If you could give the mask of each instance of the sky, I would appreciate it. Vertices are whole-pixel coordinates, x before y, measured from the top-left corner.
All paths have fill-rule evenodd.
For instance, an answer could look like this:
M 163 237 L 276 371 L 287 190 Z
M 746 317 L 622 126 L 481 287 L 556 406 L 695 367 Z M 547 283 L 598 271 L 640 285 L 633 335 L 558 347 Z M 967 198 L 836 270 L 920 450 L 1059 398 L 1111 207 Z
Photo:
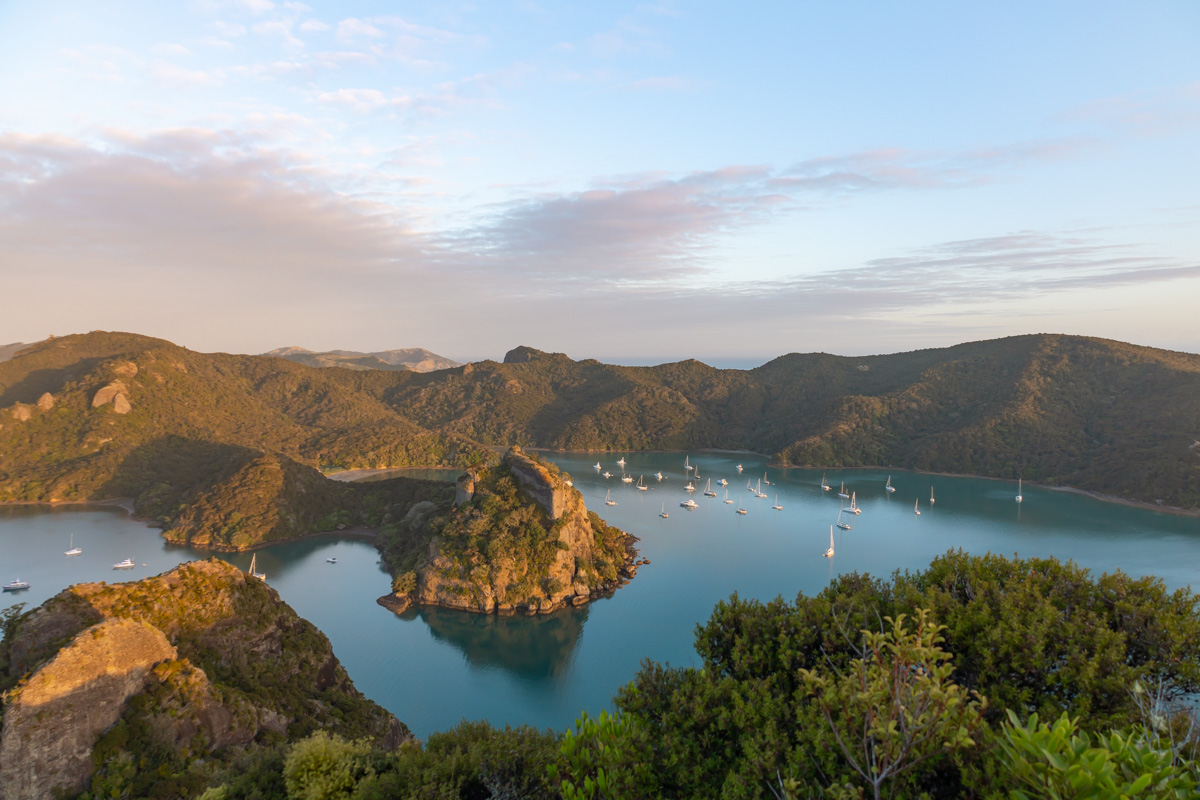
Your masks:
M 1200 3 L 1182 2 L 662 2 L 373 2 L 6 0 L 0 3 L 0 344 L 94 330 L 125 330 L 161 337 L 196 350 L 255 353 L 283 346 L 370 351 L 419 346 L 457 360 L 497 359 L 517 345 L 634 365 L 695 357 L 717 366 L 750 366 L 787 352 L 890 353 L 1035 332 L 1082 334 L 1200 353 Z

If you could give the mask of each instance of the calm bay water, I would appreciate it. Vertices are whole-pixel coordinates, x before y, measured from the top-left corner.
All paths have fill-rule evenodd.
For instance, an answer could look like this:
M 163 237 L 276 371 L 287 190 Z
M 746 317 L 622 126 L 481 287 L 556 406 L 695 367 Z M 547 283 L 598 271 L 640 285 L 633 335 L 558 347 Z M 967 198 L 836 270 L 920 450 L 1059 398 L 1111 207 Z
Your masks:
M 605 480 L 593 467 L 596 455 L 547 454 L 571 474 L 589 506 L 610 522 L 639 536 L 641 553 L 653 562 L 611 598 L 543 617 L 489 617 L 425 608 L 399 618 L 373 602 L 390 586 L 371 542 L 332 535 L 257 550 L 257 565 L 285 601 L 324 631 L 360 690 L 392 711 L 422 737 L 467 718 L 565 729 L 583 709 L 593 714 L 607 707 L 615 690 L 633 677 L 643 657 L 680 666 L 699 663 L 692 647 L 695 625 L 706 620 L 715 604 L 733 593 L 763 599 L 818 593 L 836 573 L 859 571 L 884 576 L 897 569 L 919 570 L 947 549 L 1072 559 L 1097 573 L 1119 569 L 1133 575 L 1157 575 L 1171 588 L 1200 587 L 1200 519 L 1108 504 L 1084 496 L 1024 486 L 1024 503 L 1014 503 L 1015 483 L 892 472 L 893 494 L 884 493 L 887 472 L 865 470 L 828 471 L 829 493 L 819 490 L 820 471 L 766 468 L 762 457 L 706 453 L 689 456 L 700 472 L 700 487 L 688 496 L 682 454 L 626 454 L 626 471 L 650 484 L 646 493 L 621 482 L 616 456 L 600 458 L 613 477 Z M 165 544 L 155 531 L 129 519 L 119 509 L 67 507 L 0 507 L 0 584 L 18 577 L 31 581 L 32 589 L 0 597 L 0 608 L 19 601 L 35 606 L 74 582 L 135 580 L 209 554 Z M 841 502 L 836 492 L 843 479 L 863 511 L 848 532 L 835 529 L 836 557 L 822 558 Z M 731 504 L 724 504 L 725 486 L 714 499 L 701 496 L 705 480 L 726 477 Z M 135 570 L 115 573 L 110 565 L 129 556 L 139 564 Z M 764 478 L 766 499 L 756 499 L 745 487 Z M 219 556 L 245 569 L 251 554 Z M 71 534 L 84 555 L 64 557 Z M 690 495 L 701 506 L 692 512 L 678 506 Z M 609 489 L 618 506 L 603 505 Z M 739 503 L 749 511 L 744 517 L 734 513 Z

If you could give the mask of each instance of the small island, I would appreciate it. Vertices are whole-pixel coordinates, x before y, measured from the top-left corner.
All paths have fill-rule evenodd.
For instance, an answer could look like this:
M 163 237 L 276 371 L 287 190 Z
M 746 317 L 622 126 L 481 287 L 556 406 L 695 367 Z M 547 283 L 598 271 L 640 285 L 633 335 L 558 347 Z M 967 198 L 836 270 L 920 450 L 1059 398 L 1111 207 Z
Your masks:
M 605 523 L 598 515 L 587 510 L 582 497 L 565 474 L 555 466 L 513 446 L 495 467 L 472 467 L 458 481 L 454 506 L 441 514 L 433 503 L 417 504 L 400 523 L 382 529 L 378 542 L 386 566 L 393 575 L 393 592 L 378 601 L 400 614 L 413 605 L 433 605 L 483 613 L 546 613 L 604 596 L 632 578 L 636 572 L 636 537 Z

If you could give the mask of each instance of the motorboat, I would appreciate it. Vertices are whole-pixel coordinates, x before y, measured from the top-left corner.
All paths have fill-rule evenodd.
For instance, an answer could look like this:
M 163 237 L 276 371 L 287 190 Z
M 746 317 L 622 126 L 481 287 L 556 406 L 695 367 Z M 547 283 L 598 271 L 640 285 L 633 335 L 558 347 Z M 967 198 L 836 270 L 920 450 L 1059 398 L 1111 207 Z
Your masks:
M 127 558 L 112 565 L 113 570 L 122 570 L 131 569 L 136 566 L 136 562 L 132 558 Z
M 2 586 L 2 590 L 5 592 L 12 592 L 25 590 L 30 588 L 30 582 L 16 579 Z
M 332 556 L 325 559 L 327 563 L 336 564 L 337 560 L 336 556 Z
M 689 510 L 697 508 L 698 505 L 693 499 L 689 498 L 680 504 L 680 506 L 684 508 Z

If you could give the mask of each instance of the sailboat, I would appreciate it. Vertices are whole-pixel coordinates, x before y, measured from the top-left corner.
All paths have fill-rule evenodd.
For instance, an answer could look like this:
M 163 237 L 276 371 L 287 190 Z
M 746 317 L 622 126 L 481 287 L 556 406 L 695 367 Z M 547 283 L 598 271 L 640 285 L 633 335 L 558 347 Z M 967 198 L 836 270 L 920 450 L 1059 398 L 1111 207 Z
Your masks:
M 847 499 L 849 498 L 849 495 L 845 492 L 844 481 L 842 481 L 840 490 L 838 494 L 839 497 Z
M 842 521 L 842 512 L 844 509 L 839 510 L 839 515 L 836 524 L 838 528 L 847 531 L 852 529 L 851 523 Z
M 665 503 L 661 505 L 660 517 L 665 519 L 669 518 L 669 514 L 665 510 Z
M 775 504 L 773 505 L 773 509 L 776 510 L 782 510 L 783 508 L 781 504 L 779 504 L 778 499 L 778 495 L 776 495 L 775 500 Z
M 656 479 L 659 481 L 663 480 L 664 476 L 660 471 L 655 474 Z
M 711 479 L 708 479 L 705 489 L 703 494 L 708 497 L 716 497 L 716 492 L 711 489 Z
M 256 571 L 256 554 L 253 554 L 251 562 L 247 573 L 252 577 L 265 581 L 266 579 L 266 573 L 261 573 Z
M 626 463 L 625 459 L 622 456 L 617 462 L 620 466 L 624 467 Z
M 851 492 L 851 501 L 850 505 L 848 509 L 853 514 L 857 515 L 861 513 L 861 509 L 857 507 L 856 502 L 856 492 Z
M 830 533 L 830 541 L 829 548 L 825 551 L 824 556 L 830 558 L 834 557 L 835 553 L 834 548 L 834 540 L 833 527 L 831 524 Z
M 888 493 L 892 493 L 896 491 L 895 488 L 891 486 L 890 479 L 890 474 L 885 485 L 885 491 Z
M 603 477 L 607 479 L 611 477 L 611 472 L 610 474 L 607 470 L 603 472 Z
M 695 486 L 689 479 L 689 481 L 684 490 L 690 493 L 695 492 Z
M 765 472 L 762 480 L 764 485 L 770 485 L 770 483 L 768 479 L 768 474 Z
M 632 483 L 633 479 L 631 475 L 622 475 L 621 481 L 625 483 Z
M 749 491 L 754 492 L 755 490 L 752 486 L 749 480 L 747 482 L 747 491 Z
M 70 549 L 65 551 L 64 555 L 69 556 L 76 556 L 82 554 L 82 549 L 77 547 L 73 545 L 73 534 L 72 532 L 70 542 Z
M 606 492 L 605 504 L 609 506 L 616 506 L 617 502 L 611 499 L 611 489 Z
M 740 502 L 739 505 L 737 509 L 736 508 L 736 513 L 740 515 L 745 515 L 747 514 L 747 510 L 741 506 Z
M 934 490 L 932 486 L 931 485 L 930 503 L 931 507 L 935 502 L 934 495 Z
M 740 474 L 743 472 L 743 467 L 740 463 L 736 465 L 737 472 Z
M 635 488 L 641 491 L 647 491 L 648 487 L 644 484 L 643 475 L 639 475 L 639 478 Z
M 685 455 L 685 472 L 690 471 L 694 468 L 689 464 L 689 457 Z
M 601 465 L 599 461 L 594 465 L 594 470 L 595 468 L 598 472 L 602 469 Z
M 832 488 L 828 484 L 826 480 L 826 475 L 823 473 L 820 483 L 820 487 L 821 487 L 823 491 L 828 491 Z
M 919 500 L 915 500 L 914 505 L 914 511 L 916 515 L 920 515 L 922 513 L 919 509 Z
M 725 504 L 731 504 L 735 501 L 731 499 L 730 499 L 728 495 L 728 488 L 726 488 L 725 495 L 725 497 L 723 501 Z
M 1022 487 L 1021 478 L 1019 478 L 1018 488 L 1018 492 L 1015 498 L 1016 503 L 1021 503 L 1023 499 L 1022 492 Z

